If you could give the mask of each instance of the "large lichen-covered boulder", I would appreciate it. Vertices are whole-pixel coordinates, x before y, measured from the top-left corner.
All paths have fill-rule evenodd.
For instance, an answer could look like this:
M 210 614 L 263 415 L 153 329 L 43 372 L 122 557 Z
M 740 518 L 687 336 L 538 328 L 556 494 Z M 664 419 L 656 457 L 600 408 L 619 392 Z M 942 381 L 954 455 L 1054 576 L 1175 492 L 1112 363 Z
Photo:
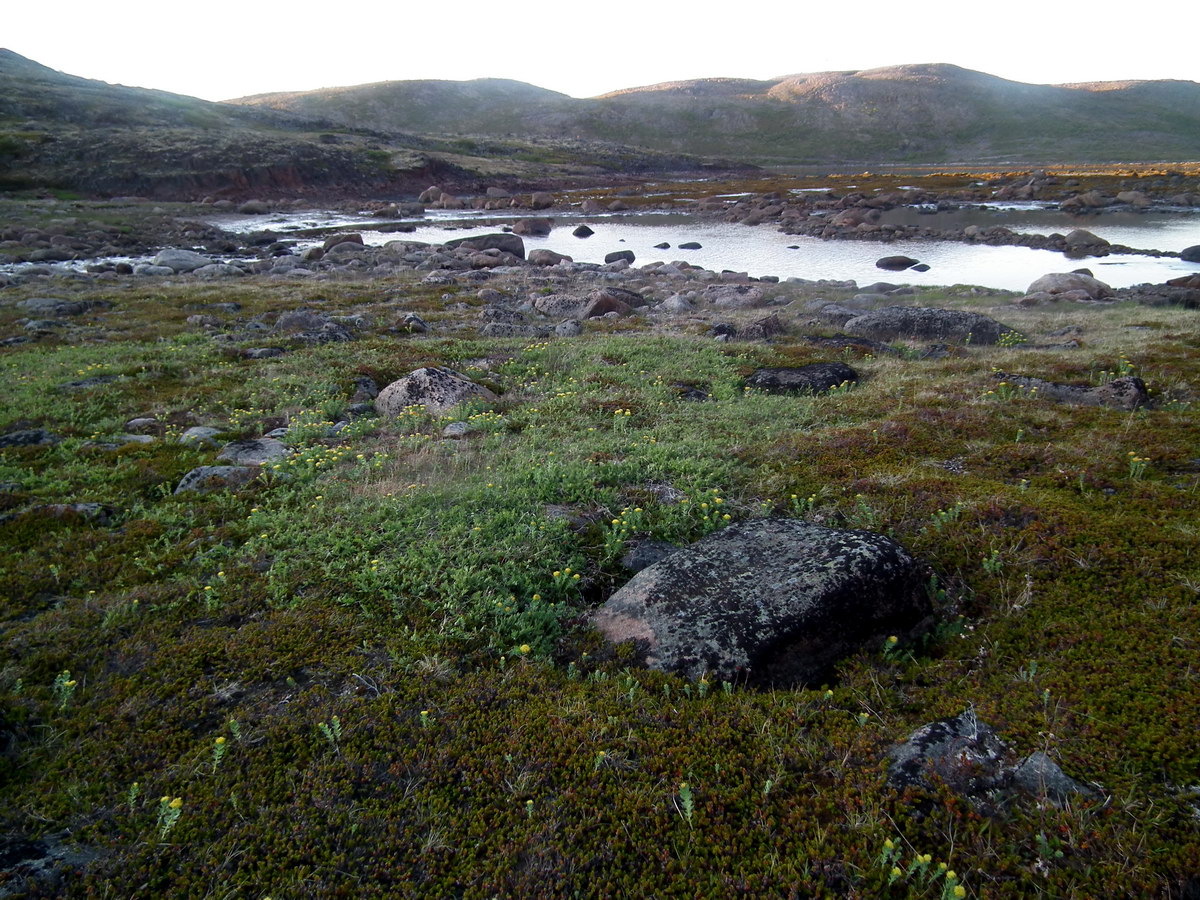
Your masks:
M 884 536 L 862 531 L 839 531 L 792 519 L 761 519 L 728 527 L 640 571 L 593 615 L 594 625 L 612 642 L 633 641 L 646 665 L 699 679 L 707 674 L 723 680 L 744 680 L 758 684 L 820 683 L 838 660 L 865 647 L 879 648 L 889 635 L 912 635 L 926 625 L 931 611 L 922 566 L 900 545 Z
M 407 406 L 422 405 L 430 412 L 442 413 L 470 399 L 495 400 L 496 396 L 492 391 L 471 381 L 459 373 L 446 367 L 437 366 L 418 369 L 386 386 L 375 399 L 376 410 L 384 417 L 398 416 Z
M 1014 330 L 987 316 L 963 310 L 952 310 L 933 308 L 892 306 L 870 311 L 850 319 L 842 327 L 848 334 L 884 341 L 900 338 L 911 338 L 947 342 L 979 344 L 995 344 L 1005 332 Z

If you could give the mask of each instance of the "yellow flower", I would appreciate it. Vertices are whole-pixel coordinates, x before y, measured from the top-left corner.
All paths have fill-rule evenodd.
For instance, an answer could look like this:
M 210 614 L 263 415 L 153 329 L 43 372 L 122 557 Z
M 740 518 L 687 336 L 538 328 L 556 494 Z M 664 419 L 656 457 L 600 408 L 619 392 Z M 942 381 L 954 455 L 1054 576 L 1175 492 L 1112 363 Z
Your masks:
M 961 885 L 956 885 L 953 891 L 953 896 L 956 898 L 960 898 L 960 900 L 966 896 L 966 889 Z
M 530 653 L 532 649 L 530 645 L 526 644 L 522 644 L 519 648 L 520 654 L 526 655 Z
M 171 809 L 175 809 L 177 810 L 181 808 L 183 804 L 182 798 L 177 797 L 170 801 L 169 806 Z
M 226 739 L 223 735 L 216 738 L 215 743 L 218 745 L 223 745 L 226 743 Z

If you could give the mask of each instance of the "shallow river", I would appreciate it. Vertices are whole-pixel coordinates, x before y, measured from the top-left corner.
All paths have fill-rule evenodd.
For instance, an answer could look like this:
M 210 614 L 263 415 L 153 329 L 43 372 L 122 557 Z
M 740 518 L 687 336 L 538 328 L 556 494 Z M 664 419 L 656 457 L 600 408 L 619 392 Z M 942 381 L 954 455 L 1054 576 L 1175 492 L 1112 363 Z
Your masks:
M 682 260 L 711 269 L 810 279 L 853 279 L 862 284 L 883 281 L 921 285 L 974 284 L 1021 291 L 1043 274 L 1087 267 L 1112 287 L 1161 282 L 1185 274 L 1200 273 L 1200 264 L 1140 256 L 1116 256 L 1071 261 L 1057 252 L 1016 247 L 993 247 L 952 242 L 903 241 L 887 244 L 853 241 L 832 241 L 782 234 L 771 225 L 749 226 L 695 219 L 684 213 L 576 215 L 555 213 L 555 228 L 548 237 L 524 237 L 528 251 L 540 247 L 568 255 L 580 262 L 601 262 L 607 252 L 632 249 L 639 265 L 654 261 Z M 1200 213 L 1107 214 L 1080 219 L 1032 206 L 1005 210 L 973 209 L 924 216 L 911 209 L 892 210 L 884 220 L 942 228 L 1002 224 L 1016 231 L 1047 233 L 1083 227 L 1116 244 L 1173 251 L 1200 243 Z M 279 233 L 335 225 L 359 232 L 367 244 L 380 245 L 399 238 L 432 243 L 496 231 L 519 217 L 494 212 L 430 211 L 424 218 L 405 220 L 417 228 L 406 234 L 370 230 L 374 223 L 366 217 L 317 212 L 261 216 L 230 216 L 210 221 L 234 232 L 271 228 Z M 886 272 L 873 265 L 879 257 L 905 254 L 931 265 L 929 272 Z M 585 222 L 596 234 L 584 239 L 573 237 L 572 230 Z M 695 241 L 703 246 L 698 250 L 679 250 L 677 244 Z M 658 250 L 653 245 L 667 241 L 672 249 Z M 319 243 L 323 238 L 306 239 L 298 237 L 305 244 Z

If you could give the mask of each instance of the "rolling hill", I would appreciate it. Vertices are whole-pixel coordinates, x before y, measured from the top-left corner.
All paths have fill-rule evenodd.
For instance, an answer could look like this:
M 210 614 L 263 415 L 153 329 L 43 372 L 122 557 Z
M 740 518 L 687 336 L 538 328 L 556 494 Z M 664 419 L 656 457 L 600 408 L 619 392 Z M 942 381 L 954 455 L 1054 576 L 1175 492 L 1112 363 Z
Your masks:
M 1051 86 L 1020 83 L 950 65 L 931 63 L 858 71 L 791 75 L 766 81 L 719 78 L 657 84 L 579 100 L 521 83 L 488 79 L 469 82 L 405 81 L 242 98 L 231 103 L 317 117 L 348 126 L 454 134 L 489 135 L 517 134 L 621 141 L 661 151 L 727 157 L 758 163 L 911 162 L 1125 162 L 1193 158 L 1200 143 L 1200 83 L 1179 81 L 1119 82 Z

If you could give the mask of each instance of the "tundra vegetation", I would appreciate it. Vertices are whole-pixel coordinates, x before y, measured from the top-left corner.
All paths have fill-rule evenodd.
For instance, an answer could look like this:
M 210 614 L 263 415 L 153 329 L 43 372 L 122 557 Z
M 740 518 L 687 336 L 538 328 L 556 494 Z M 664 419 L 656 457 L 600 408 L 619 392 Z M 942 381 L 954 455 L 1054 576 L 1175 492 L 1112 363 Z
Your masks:
M 481 338 L 477 283 L 423 284 L 416 276 L 310 281 L 249 277 L 216 284 L 180 279 L 63 282 L 55 296 L 98 302 L 70 335 L 3 348 L 5 431 L 42 429 L 60 440 L 0 449 L 3 561 L 0 571 L 0 835 L 75 849 L 53 879 L 0 878 L 0 893 L 27 896 L 314 897 L 1191 896 L 1200 874 L 1198 567 L 1197 323 L 1194 310 L 1120 302 L 1013 307 L 1005 295 L 956 287 L 920 291 L 913 303 L 994 314 L 1024 338 L 928 356 L 900 341 L 897 354 L 834 351 L 805 340 L 811 286 L 765 284 L 787 329 L 768 341 L 718 343 L 695 320 L 592 320 L 578 338 Z M 827 683 L 765 687 L 696 681 L 635 666 L 630 645 L 605 645 L 586 618 L 631 575 L 621 557 L 645 539 L 685 544 L 734 523 L 771 515 L 887 533 L 928 565 L 936 626 L 908 647 L 892 641 L 844 659 Z M 887 752 L 921 725 L 972 708 L 1020 757 L 1041 750 L 1093 792 L 1058 802 L 1034 795 L 988 810 L 955 792 L 952 777 L 900 792 L 886 785 Z M 495 394 L 436 416 L 416 406 L 393 418 L 346 416 L 359 378 L 382 386 L 423 365 L 454 368 Z M 240 490 L 174 493 L 182 477 L 231 440 L 259 437 L 284 424 L 290 452 Z M 287 353 L 249 360 L 238 351 L 263 343 L 234 327 L 302 307 L 366 320 L 355 341 L 313 345 L 272 337 Z M 1136 373 L 1149 387 L 1153 406 L 1132 411 L 1062 404 L 998 384 L 994 370 L 1089 385 Z M 860 379 L 821 396 L 776 395 L 745 386 L 757 367 L 848 361 Z M 0 331 L 17 334 L 18 302 L 47 289 L 23 284 L 5 291 Z M 535 273 L 493 285 L 520 296 L 548 291 Z M 218 429 L 212 447 L 177 440 L 197 423 Z M 422 335 L 385 329 L 404 312 L 429 323 Z M 129 438 L 127 421 L 152 416 L 151 441 Z M 1075 325 L 1077 347 L 1045 336 Z M 198 310 L 219 320 L 205 329 L 187 321 Z

